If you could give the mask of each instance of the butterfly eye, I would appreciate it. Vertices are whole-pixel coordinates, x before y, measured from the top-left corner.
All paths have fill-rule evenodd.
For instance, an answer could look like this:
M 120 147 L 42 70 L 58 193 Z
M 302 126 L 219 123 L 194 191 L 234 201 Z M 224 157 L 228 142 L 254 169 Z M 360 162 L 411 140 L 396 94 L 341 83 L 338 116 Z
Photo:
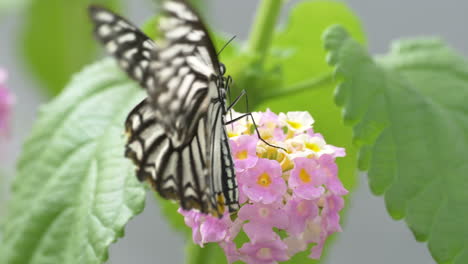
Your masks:
M 222 63 L 220 63 L 220 67 L 219 71 L 220 69 L 220 74 L 223 75 L 226 73 L 226 68 L 224 64 Z

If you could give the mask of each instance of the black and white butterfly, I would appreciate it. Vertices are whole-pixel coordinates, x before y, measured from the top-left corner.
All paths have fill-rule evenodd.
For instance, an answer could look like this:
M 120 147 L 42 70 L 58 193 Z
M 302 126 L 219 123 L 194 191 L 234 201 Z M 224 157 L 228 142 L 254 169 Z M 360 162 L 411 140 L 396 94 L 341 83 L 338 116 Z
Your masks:
M 95 27 L 95 35 L 109 53 L 115 57 L 119 65 L 133 79 L 146 89 L 148 96 L 129 113 L 125 124 L 128 137 L 125 154 L 137 165 L 137 176 L 140 181 L 149 181 L 157 192 L 166 199 L 178 200 L 182 209 L 197 209 L 204 213 L 221 216 L 227 207 L 230 213 L 238 209 L 238 193 L 234 167 L 227 135 L 225 130 L 226 100 L 226 92 L 231 79 L 224 76 L 225 68 L 219 61 L 213 44 L 198 14 L 183 0 L 168 0 L 163 3 L 164 15 L 159 24 L 163 37 L 161 42 L 155 43 L 128 21 L 115 13 L 101 7 L 93 6 L 89 8 L 91 18 Z

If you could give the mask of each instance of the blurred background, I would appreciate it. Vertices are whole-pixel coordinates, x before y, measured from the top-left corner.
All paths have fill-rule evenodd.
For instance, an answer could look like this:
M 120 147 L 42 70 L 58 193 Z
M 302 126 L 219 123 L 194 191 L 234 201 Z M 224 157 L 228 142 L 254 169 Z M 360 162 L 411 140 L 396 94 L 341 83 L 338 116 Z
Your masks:
M 404 223 L 391 220 L 386 211 L 382 197 L 375 197 L 369 192 L 366 175 L 359 176 L 360 183 L 352 196 L 344 223 L 344 232 L 338 236 L 332 249 L 328 251 L 326 264 L 353 264 L 434 263 L 425 244 L 417 243 Z M 367 35 L 369 50 L 375 54 L 387 52 L 392 39 L 419 36 L 440 36 L 463 55 L 468 56 L 468 35 L 466 31 L 467 20 L 468 1 L 464 0 L 439 1 L 435 0 L 346 0 L 345 2 L 355 11 L 360 18 Z M 4 210 L 16 158 L 20 152 L 22 142 L 29 133 L 37 114 L 38 106 L 50 98 L 38 89 L 39 82 L 32 77 L 20 56 L 19 33 L 24 22 L 24 10 L 17 8 L 2 14 L 0 18 L 0 67 L 6 68 L 9 73 L 8 85 L 16 97 L 10 143 L 0 139 L 0 218 Z M 184 241 L 181 235 L 172 231 L 161 215 L 153 197 L 149 193 L 145 210 L 128 224 L 125 237 L 111 247 L 109 263 L 115 264 L 132 263 L 184 263 Z M 205 0 L 207 19 L 213 29 L 246 39 L 259 0 Z M 134 0 L 123 3 L 126 16 L 139 25 L 154 14 L 155 8 L 150 0 Z M 282 20 L 286 19 L 287 10 L 298 1 L 290 1 L 283 11 Z M 39 24 L 35 33 L 47 32 L 47 28 L 41 28 Z

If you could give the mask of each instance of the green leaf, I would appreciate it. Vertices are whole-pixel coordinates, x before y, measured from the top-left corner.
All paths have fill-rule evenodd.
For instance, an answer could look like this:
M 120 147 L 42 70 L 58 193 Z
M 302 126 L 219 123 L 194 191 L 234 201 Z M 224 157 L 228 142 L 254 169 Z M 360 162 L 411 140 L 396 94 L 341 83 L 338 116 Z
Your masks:
M 143 97 L 143 92 L 119 70 L 113 61 L 107 60 L 88 67 L 75 77 L 62 94 L 50 103 L 41 108 L 39 118 L 33 129 L 32 134 L 25 144 L 18 166 L 18 174 L 14 180 L 8 213 L 3 229 L 4 240 L 0 244 L 0 264 L 64 263 L 103 263 L 107 258 L 107 252 L 109 245 L 123 235 L 123 228 L 129 219 L 143 210 L 145 194 L 143 185 L 138 182 L 134 174 L 134 166 L 123 156 L 125 143 L 123 123 L 128 113 Z
M 186 246 L 186 264 L 216 264 L 227 263 L 226 257 L 224 252 L 218 244 L 214 243 L 208 243 L 202 248 L 197 244 L 192 243 L 194 242 L 189 241 Z
M 369 168 L 368 172 L 371 190 L 376 194 L 384 194 L 388 211 L 394 219 L 404 219 L 418 241 L 428 241 L 429 250 L 437 263 L 468 263 L 468 176 L 468 164 L 466 160 L 468 153 L 468 105 L 465 101 L 468 97 L 468 62 L 440 40 L 432 39 L 419 39 L 396 42 L 388 55 L 374 59 L 340 27 L 331 27 L 325 36 L 326 47 L 330 52 L 330 64 L 336 66 L 336 71 L 344 80 L 337 90 L 337 101 L 343 108 L 343 114 L 346 122 L 354 125 L 354 137 L 359 144 L 364 145 L 364 154 L 360 164 L 362 168 Z
M 329 144 L 346 148 L 347 157 L 337 159 L 339 170 L 339 176 L 348 190 L 352 190 L 356 184 L 357 178 L 356 168 L 357 160 L 356 150 L 352 143 L 352 130 L 341 122 L 340 110 L 335 104 L 333 98 L 333 89 L 337 82 L 332 78 L 333 70 L 326 62 L 326 53 L 322 46 L 321 37 L 324 30 L 329 26 L 335 24 L 342 24 L 361 42 L 365 41 L 363 30 L 357 17 L 345 4 L 332 1 L 305 1 L 300 3 L 292 10 L 289 21 L 284 29 L 276 35 L 272 48 L 272 56 L 269 60 L 268 64 L 270 68 L 279 67 L 282 80 L 281 88 L 271 92 L 270 86 L 265 86 L 262 91 L 256 91 L 254 96 L 263 97 L 262 102 L 256 109 L 269 108 L 276 112 L 299 111 L 309 111 L 315 120 L 314 130 L 323 134 Z M 305 253 L 296 257 L 288 263 L 315 263 L 306 257 Z
M 76 0 L 72 1 L 64 0 L 34 0 L 28 5 L 25 16 L 26 20 L 23 27 L 20 40 L 22 51 L 26 61 L 30 69 L 41 83 L 48 95 L 57 95 L 67 83 L 73 73 L 77 72 L 85 65 L 95 59 L 97 43 L 93 37 L 91 24 L 88 17 L 87 8 L 91 1 L 87 0 Z M 118 0 L 101 0 L 93 2 L 107 6 L 116 7 Z
M 326 52 L 323 48 L 321 38 L 323 31 L 331 25 L 336 24 L 343 25 L 359 42 L 364 43 L 365 41 L 364 33 L 360 22 L 356 15 L 342 2 L 328 1 L 305 1 L 298 4 L 291 12 L 287 26 L 280 32 L 279 32 L 274 40 L 272 53 L 276 54 L 270 62 L 270 64 L 280 64 L 282 68 L 286 85 L 285 89 L 293 84 L 297 84 L 312 78 L 317 79 L 324 75 L 329 76 L 333 69 L 327 65 L 326 59 Z
M 273 52 L 277 54 L 281 51 L 288 54 L 281 56 L 272 56 L 271 65 L 280 65 L 284 82 L 281 93 L 269 97 L 268 92 L 262 91 L 266 98 L 264 103 L 259 108 L 269 107 L 276 111 L 309 111 L 315 119 L 314 130 L 323 134 L 328 143 L 347 148 L 347 157 L 339 159 L 340 177 L 344 182 L 347 188 L 352 188 L 356 182 L 355 165 L 356 155 L 351 143 L 351 130 L 339 122 L 340 113 L 333 100 L 333 89 L 335 82 L 332 77 L 333 69 L 326 64 L 326 54 L 321 45 L 321 35 L 326 28 L 333 24 L 342 24 L 352 32 L 360 41 L 364 43 L 364 34 L 359 21 L 354 13 L 342 3 L 331 1 L 305 1 L 297 5 L 292 11 L 289 22 L 284 30 L 277 35 L 273 44 Z

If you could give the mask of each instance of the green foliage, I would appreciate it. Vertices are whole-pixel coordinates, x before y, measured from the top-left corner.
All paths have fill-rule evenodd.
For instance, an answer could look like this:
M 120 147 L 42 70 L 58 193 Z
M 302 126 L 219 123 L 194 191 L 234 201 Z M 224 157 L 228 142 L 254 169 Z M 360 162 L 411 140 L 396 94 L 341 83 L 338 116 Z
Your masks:
M 329 52 L 329 64 L 336 66 L 336 73 L 345 80 L 338 87 L 336 93 L 337 104 L 343 107 L 343 115 L 346 122 L 353 125 L 355 141 L 361 146 L 360 168 L 368 170 L 371 190 L 376 194 L 384 194 L 388 211 L 394 219 L 404 219 L 418 241 L 427 241 L 431 254 L 438 263 L 468 263 L 468 181 L 466 157 L 468 153 L 468 105 L 466 101 L 468 94 L 468 63 L 439 39 L 418 39 L 395 42 L 389 54 L 374 59 L 341 27 L 331 27 L 325 35 L 325 45 Z
M 134 168 L 130 161 L 123 156 L 124 148 L 123 122 L 130 109 L 142 98 L 142 91 L 118 69 L 113 61 L 107 60 L 91 66 L 75 77 L 63 93 L 50 103 L 41 108 L 39 119 L 35 125 L 31 136 L 25 144 L 18 166 L 18 174 L 14 181 L 11 200 L 6 221 L 2 229 L 4 239 L 0 244 L 0 264 L 67 263 L 103 263 L 107 258 L 107 250 L 109 245 L 123 235 L 123 227 L 131 217 L 143 210 L 145 194 L 143 185 L 139 183 L 134 175 Z
M 27 7 L 24 26 L 20 40 L 24 57 L 30 69 L 35 75 L 41 83 L 48 95 L 57 95 L 67 83 L 73 73 L 77 72 L 86 64 L 91 62 L 95 57 L 97 44 L 93 37 L 91 24 L 88 19 L 87 8 L 90 3 L 90 0 L 76 0 L 72 1 L 64 0 L 33 0 Z M 93 2 L 112 7 L 117 6 L 118 0 L 102 0 Z
M 31 0 L 0 0 L 0 14 L 3 14 L 9 11 L 16 9 L 22 8 Z
M 314 126 L 315 131 L 322 133 L 329 143 L 347 148 L 347 157 L 338 159 L 340 171 L 340 178 L 344 181 L 346 188 L 352 188 L 356 182 L 355 173 L 355 153 L 351 144 L 351 130 L 338 121 L 340 117 L 339 109 L 335 105 L 333 99 L 333 89 L 335 82 L 332 77 L 333 69 L 326 64 L 326 55 L 321 45 L 321 35 L 328 26 L 338 23 L 345 26 L 362 44 L 365 38 L 359 20 L 344 4 L 331 1 L 308 1 L 299 3 L 291 13 L 289 23 L 274 39 L 272 49 L 272 54 L 284 54 L 277 56 L 272 56 L 269 65 L 279 65 L 283 80 L 280 89 L 271 94 L 264 89 L 255 93 L 264 98 L 260 108 L 270 107 L 273 111 L 291 111 L 306 110 L 310 112 L 317 122 Z

